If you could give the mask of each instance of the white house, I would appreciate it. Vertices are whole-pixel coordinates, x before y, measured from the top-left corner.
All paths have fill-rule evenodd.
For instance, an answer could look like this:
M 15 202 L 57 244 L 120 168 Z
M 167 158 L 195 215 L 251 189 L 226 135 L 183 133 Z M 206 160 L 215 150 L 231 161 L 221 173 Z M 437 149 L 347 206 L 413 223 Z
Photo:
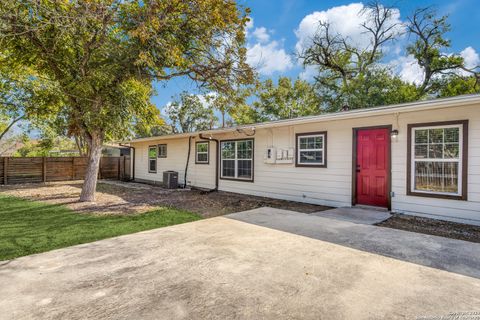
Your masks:
M 179 183 L 185 183 L 192 186 L 338 207 L 361 205 L 383 207 L 392 211 L 480 225 L 480 94 L 348 111 L 199 132 L 137 139 L 129 142 L 134 149 L 134 174 L 137 181 L 161 183 L 164 170 L 179 171 Z

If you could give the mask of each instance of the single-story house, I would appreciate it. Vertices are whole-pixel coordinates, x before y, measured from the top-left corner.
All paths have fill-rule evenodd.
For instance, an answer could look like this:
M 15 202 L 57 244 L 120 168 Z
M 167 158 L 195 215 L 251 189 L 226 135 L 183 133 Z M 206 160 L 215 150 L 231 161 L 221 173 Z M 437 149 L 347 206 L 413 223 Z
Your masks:
M 170 170 L 179 171 L 179 183 L 197 187 L 338 207 L 361 206 L 375 206 L 398 212 L 480 225 L 480 94 L 455 97 L 355 110 L 206 131 L 136 139 L 129 142 L 134 149 L 134 178 L 139 182 L 161 183 L 164 171 Z

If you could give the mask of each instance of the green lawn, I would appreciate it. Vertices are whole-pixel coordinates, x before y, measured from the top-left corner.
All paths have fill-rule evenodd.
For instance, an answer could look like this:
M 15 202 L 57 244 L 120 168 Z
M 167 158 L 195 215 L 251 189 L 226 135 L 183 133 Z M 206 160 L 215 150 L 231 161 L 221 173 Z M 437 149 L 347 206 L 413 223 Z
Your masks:
M 166 208 L 161 208 L 143 214 L 124 216 L 105 216 L 77 213 L 64 206 L 30 201 L 13 197 L 0 196 L 0 261 L 26 255 L 93 241 L 125 234 L 198 220 L 200 216 L 184 211 Z

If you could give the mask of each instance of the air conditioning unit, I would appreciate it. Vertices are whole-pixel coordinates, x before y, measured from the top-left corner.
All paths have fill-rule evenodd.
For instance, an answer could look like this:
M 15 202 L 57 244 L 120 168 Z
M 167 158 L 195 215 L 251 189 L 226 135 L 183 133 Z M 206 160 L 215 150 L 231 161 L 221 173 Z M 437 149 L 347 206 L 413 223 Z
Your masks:
M 274 164 L 275 163 L 277 154 L 276 153 L 276 148 L 272 147 L 268 147 L 266 150 L 264 158 L 264 163 Z
M 174 189 L 178 188 L 178 172 L 174 171 L 164 171 L 163 174 L 163 186 L 168 189 Z

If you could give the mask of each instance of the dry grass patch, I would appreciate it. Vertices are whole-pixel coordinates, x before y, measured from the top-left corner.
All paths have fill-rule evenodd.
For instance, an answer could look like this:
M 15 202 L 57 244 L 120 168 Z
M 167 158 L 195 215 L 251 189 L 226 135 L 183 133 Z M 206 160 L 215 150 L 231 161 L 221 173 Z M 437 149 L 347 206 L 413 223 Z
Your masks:
M 83 181 L 74 182 L 61 182 L 42 184 L 31 184 L 4 186 L 0 187 L 0 194 L 8 195 L 26 199 L 40 201 L 53 204 L 62 204 L 77 212 L 101 214 L 118 214 L 123 215 L 147 212 L 160 207 L 176 208 L 200 214 L 205 217 L 212 217 L 266 206 L 308 213 L 330 209 L 327 207 L 268 198 L 245 195 L 226 192 L 205 192 L 198 190 L 170 190 L 159 187 L 136 183 L 126 183 L 115 181 L 103 181 L 98 183 L 95 203 L 82 203 L 78 201 Z

